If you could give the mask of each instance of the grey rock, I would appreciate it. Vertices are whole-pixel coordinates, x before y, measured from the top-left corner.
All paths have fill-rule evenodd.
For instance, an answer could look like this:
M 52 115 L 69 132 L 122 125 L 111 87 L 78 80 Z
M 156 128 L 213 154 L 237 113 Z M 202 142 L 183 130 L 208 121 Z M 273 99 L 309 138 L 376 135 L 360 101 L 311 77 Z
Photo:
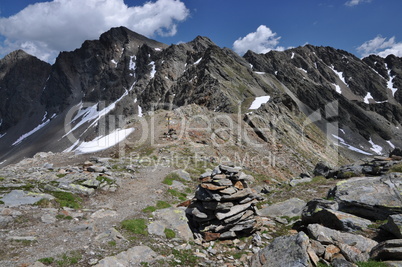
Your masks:
M 237 190 L 233 187 L 228 187 L 228 188 L 218 191 L 223 194 L 227 194 L 231 195 L 237 192 Z
M 242 169 L 241 167 L 232 167 L 225 165 L 220 165 L 219 167 L 222 172 L 226 174 L 235 174 L 239 173 Z
M 157 259 L 157 253 L 153 251 L 153 250 L 146 246 L 136 246 L 129 249 L 114 256 L 107 257 L 99 261 L 100 262 L 94 266 L 99 267 L 122 266 L 140 266 L 140 263 L 145 262 L 151 262 Z
M 222 220 L 226 218 L 230 217 L 239 213 L 249 208 L 253 203 L 245 203 L 247 204 L 237 205 L 233 206 L 228 212 L 216 212 L 215 215 L 218 220 Z
M 172 185 L 169 187 L 180 190 L 183 190 L 188 187 L 181 182 L 174 180 L 172 181 Z
M 226 232 L 225 232 L 220 235 L 220 239 L 231 239 L 236 237 L 237 236 L 235 232 L 233 231 L 228 231 Z
M 381 228 L 391 233 L 396 237 L 401 239 L 402 237 L 402 214 L 397 214 L 393 215 L 390 215 L 387 223 L 381 226 Z
M 55 216 L 57 214 L 48 213 L 41 215 L 41 220 L 43 223 L 50 224 L 55 223 L 57 220 Z
M 14 220 L 11 216 L 4 216 L 0 215 L 0 228 L 6 228 L 9 224 L 10 223 Z
M 101 182 L 95 179 L 90 179 L 88 180 L 87 180 L 81 183 L 81 185 L 82 185 L 89 188 L 98 188 Z
M 402 239 L 391 239 L 393 240 L 388 240 L 380 243 L 371 250 L 370 254 L 370 258 L 377 260 L 385 261 L 388 260 L 402 260 Z
M 346 233 L 335 230 L 322 226 L 318 224 L 310 224 L 307 228 L 311 238 L 320 242 L 323 244 L 328 245 L 330 244 L 338 246 L 347 260 L 352 261 L 359 258 L 359 261 L 367 261 L 369 258 L 369 254 L 372 248 L 376 246 L 378 243 L 371 239 L 356 234 Z
M 201 179 L 204 178 L 213 176 L 212 175 L 212 171 L 206 170 L 208 171 L 206 171 L 202 174 L 200 176 Z
M 305 208 L 306 202 L 300 199 L 296 198 L 292 198 L 283 202 L 273 204 L 269 206 L 259 210 L 261 216 L 272 217 L 272 218 L 280 216 L 285 216 L 290 217 L 301 216 L 304 206 Z
M 327 177 L 330 171 L 332 170 L 326 163 L 322 162 L 318 162 L 315 167 L 313 173 L 316 176 L 322 176 Z
M 307 224 L 313 223 L 317 223 L 333 229 L 345 231 L 358 231 L 363 230 L 369 228 L 367 227 L 373 223 L 370 220 L 364 219 L 351 214 L 324 208 L 325 209 L 317 208 L 315 211 L 307 213 L 302 216 L 302 221 Z M 310 216 L 305 215 L 310 213 Z
M 77 184 L 71 183 L 60 183 L 58 187 L 61 189 L 68 191 L 73 193 L 80 194 L 88 196 L 93 194 L 95 193 L 95 189 L 93 188 L 89 188 L 85 186 Z
M 114 228 L 113 227 L 109 229 L 100 234 L 95 237 L 95 241 L 99 242 L 114 241 L 118 242 L 123 241 L 127 241 L 127 239 L 118 231 Z M 87 226 L 86 226 L 87 228 L 89 227 Z M 83 229 L 86 230 L 88 229 Z
M 402 191 L 402 173 L 391 173 L 378 177 L 366 177 L 352 178 L 338 183 L 336 187 L 330 192 L 330 196 L 333 196 L 335 201 L 339 203 L 339 210 L 372 220 L 383 220 L 387 219 L 389 215 L 400 213 L 402 213 L 402 200 L 399 192 Z
M 108 169 L 104 166 L 100 166 L 92 165 L 93 166 L 89 166 L 87 167 L 87 171 L 91 172 L 102 173 L 107 172 Z
M 286 236 L 275 238 L 271 244 L 261 250 L 251 258 L 250 267 L 275 267 L 279 266 L 294 267 L 303 267 L 312 266 L 307 251 L 309 239 L 305 233 L 300 232 L 296 235 L 290 236 Z
M 176 233 L 178 238 L 188 241 L 193 240 L 193 234 L 189 227 L 187 217 L 185 212 L 185 208 L 182 207 L 178 208 L 174 208 L 173 207 L 169 208 L 163 209 L 153 212 L 155 219 L 161 221 L 166 224 L 166 228 L 172 229 Z
M 47 199 L 51 200 L 55 198 L 51 195 L 42 193 L 24 192 L 23 190 L 12 190 L 11 192 L 5 195 L 2 199 L 2 200 L 6 206 L 13 207 L 17 206 L 30 204 L 31 205 L 37 202 L 42 199 Z
M 231 195 L 222 195 L 221 198 L 222 201 L 232 201 L 247 197 L 248 196 L 253 194 L 252 190 L 250 188 L 246 188 L 244 189 L 239 191 Z
M 234 206 L 233 202 L 224 202 L 210 201 L 208 202 L 204 202 L 202 203 L 204 208 L 209 210 L 226 211 L 230 210 L 230 208 Z
M 189 173 L 187 171 L 180 169 L 178 170 L 176 170 L 175 173 L 179 175 L 178 176 L 182 179 L 186 181 L 191 181 L 191 177 Z
M 212 182 L 217 185 L 222 186 L 232 186 L 233 184 L 233 182 L 229 179 L 213 179 L 213 181 Z
M 154 221 L 149 224 L 147 228 L 149 234 L 154 235 L 163 236 L 161 237 L 165 236 L 164 230 L 166 229 L 165 224 L 163 222 L 159 221 Z

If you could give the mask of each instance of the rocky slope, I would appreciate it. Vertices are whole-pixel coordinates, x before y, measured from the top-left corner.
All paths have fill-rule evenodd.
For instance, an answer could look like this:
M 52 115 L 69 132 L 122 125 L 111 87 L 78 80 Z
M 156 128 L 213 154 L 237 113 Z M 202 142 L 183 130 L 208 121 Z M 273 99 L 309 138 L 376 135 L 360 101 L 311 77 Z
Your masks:
M 317 47 L 309 45 L 280 52 L 272 51 L 262 56 L 249 51 L 242 58 L 229 49 L 219 47 L 206 37 L 197 37 L 191 42 L 168 46 L 135 33 L 123 27 L 119 27 L 102 34 L 99 40 L 87 41 L 77 50 L 70 52 L 62 52 L 52 67 L 18 50 L 2 60 L 1 94 L 6 96 L 0 106 L 0 149 L 2 153 L 0 163 L 9 164 L 43 151 L 61 152 L 67 149 L 76 150 L 81 144 L 114 132 L 118 128 L 122 128 L 137 115 L 159 108 L 170 109 L 194 103 L 215 111 L 246 114 L 254 101 L 280 101 L 293 111 L 302 111 L 310 120 L 305 120 L 304 125 L 315 122 L 333 142 L 348 149 L 352 156 L 359 157 L 365 154 L 382 154 L 401 144 L 402 137 L 399 129 L 401 118 L 401 58 L 391 56 L 384 59 L 374 56 L 361 60 L 349 53 L 328 47 Z M 80 138 L 67 138 L 67 132 Z M 24 66 L 35 71 L 24 71 Z M 23 80 L 16 88 L 14 83 Z M 279 119 L 276 124 L 283 123 Z M 336 130 L 337 122 L 340 129 Z M 13 101 L 6 101 L 7 97 Z

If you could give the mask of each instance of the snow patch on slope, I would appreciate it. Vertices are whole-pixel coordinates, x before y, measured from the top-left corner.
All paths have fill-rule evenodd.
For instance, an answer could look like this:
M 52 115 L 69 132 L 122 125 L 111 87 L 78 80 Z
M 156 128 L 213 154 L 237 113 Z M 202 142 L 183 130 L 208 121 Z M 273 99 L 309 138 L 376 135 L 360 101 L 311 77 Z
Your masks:
M 377 145 L 373 142 L 371 138 L 370 137 L 369 143 L 370 143 L 372 147 L 369 149 L 371 150 L 376 153 L 376 154 L 381 155 L 382 153 L 383 148 L 381 146 Z
M 395 87 L 392 81 L 393 80 L 393 76 L 391 74 L 391 69 L 388 68 L 388 64 L 387 66 L 389 79 L 387 82 L 387 88 L 391 90 L 392 92 L 392 96 L 395 96 L 395 94 L 398 89 L 396 88 Z
M 340 72 L 336 70 L 335 69 L 333 65 L 329 67 L 331 68 L 331 70 L 335 73 L 344 84 L 347 85 L 347 83 L 343 76 L 343 72 Z
M 352 151 L 353 151 L 366 155 L 372 155 L 372 154 L 357 148 L 353 146 L 346 143 L 344 139 L 334 134 L 331 135 L 338 140 L 340 144 L 344 146 L 348 149 Z
M 32 135 L 33 134 L 38 131 L 45 126 L 50 122 L 50 119 L 49 119 L 44 122 L 43 122 L 36 127 L 30 131 L 24 134 L 17 139 L 12 145 L 13 146 L 14 146 L 20 143 L 25 139 Z
M 91 141 L 87 142 L 82 142 L 79 146 L 74 149 L 68 148 L 72 150 L 68 151 L 66 150 L 65 152 L 75 151 L 76 154 L 80 154 L 91 153 L 101 151 L 109 148 L 125 140 L 129 134 L 130 135 L 136 129 L 132 128 L 129 128 L 127 129 L 118 129 L 109 134 L 110 135 L 102 136 L 98 137 Z M 75 143 L 73 146 L 76 145 Z
M 254 100 L 249 108 L 250 110 L 254 110 L 258 109 L 261 105 L 267 103 L 269 101 L 270 97 L 271 96 L 259 96 L 261 97 L 256 97 L 255 100 Z
M 150 74 L 150 77 L 151 79 L 154 78 L 155 74 L 156 74 L 156 70 L 155 63 L 153 60 L 149 65 L 153 66 L 152 67 Z

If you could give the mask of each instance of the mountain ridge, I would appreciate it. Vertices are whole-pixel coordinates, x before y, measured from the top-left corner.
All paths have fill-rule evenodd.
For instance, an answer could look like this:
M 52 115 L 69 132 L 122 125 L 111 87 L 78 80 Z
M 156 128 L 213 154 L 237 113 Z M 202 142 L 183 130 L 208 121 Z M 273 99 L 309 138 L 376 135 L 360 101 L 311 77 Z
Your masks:
M 368 153 L 383 153 L 395 146 L 402 146 L 402 136 L 399 130 L 402 116 L 402 59 L 391 55 L 384 59 L 373 55 L 361 60 L 349 52 L 333 48 L 308 45 L 283 51 L 271 51 L 265 54 L 259 54 L 249 51 L 242 57 L 227 48 L 220 48 L 207 37 L 198 36 L 190 42 L 170 46 L 147 38 L 124 27 L 116 27 L 102 34 L 98 40 L 85 41 L 80 48 L 70 52 L 61 52 L 53 66 L 36 60 L 31 67 L 40 70 L 42 79 L 36 97 L 33 113 L 26 114 L 27 108 L 18 111 L 16 115 L 8 116 L 7 103 L 0 104 L 0 139 L 0 151 L 27 150 L 22 147 L 16 148 L 16 140 L 46 122 L 47 132 L 50 128 L 58 129 L 53 137 L 40 130 L 34 132 L 45 146 L 41 148 L 29 143 L 30 135 L 17 145 L 31 147 L 29 154 L 17 153 L 24 156 L 31 156 L 45 147 L 51 151 L 60 152 L 71 146 L 65 138 L 64 119 L 69 110 L 83 103 L 96 105 L 97 112 L 107 111 L 108 116 L 122 115 L 126 121 L 145 112 L 160 108 L 167 109 L 193 104 L 204 106 L 213 111 L 244 114 L 248 112 L 250 105 L 257 97 L 268 96 L 279 105 L 287 104 L 289 109 L 297 109 L 309 116 L 317 111 L 320 119 L 315 121 L 323 131 L 328 122 L 339 121 L 339 131 L 328 136 L 342 142 L 340 146 L 357 148 Z M 88 122 L 77 129 L 82 136 L 80 142 L 99 136 L 99 123 L 93 125 Z M 338 113 L 330 118 L 326 112 L 329 103 L 337 103 Z M 117 127 L 124 127 L 124 123 L 108 120 L 106 132 Z M 15 52 L 18 62 L 27 57 L 23 52 Z M 382 152 L 373 150 L 374 144 L 383 147 Z M 47 143 L 46 139 L 52 140 L 54 145 Z M 4 73 L 0 82 L 6 81 Z M 7 88 L 8 95 L 14 88 Z M 3 155 L 0 162 L 7 160 Z M 11 54 L 1 61 L 14 56 Z M 13 78 L 21 76 L 13 74 Z

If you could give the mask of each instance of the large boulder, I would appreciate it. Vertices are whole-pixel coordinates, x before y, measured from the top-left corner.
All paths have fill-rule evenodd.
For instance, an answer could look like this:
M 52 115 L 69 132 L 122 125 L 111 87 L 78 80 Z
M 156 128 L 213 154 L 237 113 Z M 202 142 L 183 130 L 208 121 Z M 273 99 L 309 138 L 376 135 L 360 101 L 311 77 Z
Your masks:
M 398 238 L 402 239 L 402 214 L 397 214 L 389 216 L 388 221 L 387 223 L 381 226 L 381 228 L 391 233 Z
M 389 240 L 382 242 L 373 248 L 371 252 L 370 253 L 370 257 L 375 260 L 379 260 L 383 261 L 388 260 L 402 260 L 402 239 L 392 239 L 394 240 Z
M 303 267 L 312 266 L 307 251 L 309 243 L 309 239 L 304 232 L 300 232 L 296 235 L 290 236 L 284 236 L 276 238 L 270 245 L 261 250 L 251 258 L 251 267 L 258 267 L 262 266 L 267 267 L 275 267 L 279 266 L 286 267 Z
M 333 188 L 329 194 L 339 205 L 339 210 L 345 212 L 350 213 L 365 218 L 373 220 L 383 220 L 387 219 L 389 215 L 402 213 L 402 200 L 400 196 L 400 193 L 402 189 L 402 173 L 391 173 L 378 177 L 365 177 L 353 178 L 338 183 L 335 188 Z
M 325 227 L 318 224 L 310 224 L 307 228 L 311 238 L 318 241 L 323 244 L 328 245 L 336 245 L 340 250 L 342 254 L 348 261 L 353 262 L 367 261 L 370 257 L 369 258 L 369 254 L 373 247 L 375 247 L 378 243 L 373 240 L 360 235 L 342 232 Z
M 305 207 L 306 203 L 306 202 L 298 198 L 292 198 L 282 202 L 276 203 L 264 208 L 260 209 L 259 211 L 261 216 L 274 217 L 282 217 L 280 216 L 292 217 L 301 216 L 303 208 Z
M 372 222 L 369 220 L 358 217 L 354 215 L 343 212 L 337 210 L 339 205 L 334 201 L 321 199 L 315 199 L 308 202 L 302 213 L 302 223 L 307 224 L 317 223 L 333 229 L 345 231 L 353 231 L 366 229 Z

